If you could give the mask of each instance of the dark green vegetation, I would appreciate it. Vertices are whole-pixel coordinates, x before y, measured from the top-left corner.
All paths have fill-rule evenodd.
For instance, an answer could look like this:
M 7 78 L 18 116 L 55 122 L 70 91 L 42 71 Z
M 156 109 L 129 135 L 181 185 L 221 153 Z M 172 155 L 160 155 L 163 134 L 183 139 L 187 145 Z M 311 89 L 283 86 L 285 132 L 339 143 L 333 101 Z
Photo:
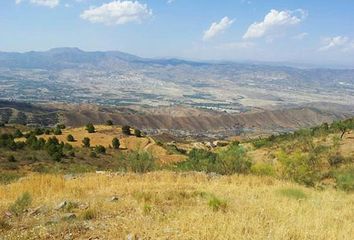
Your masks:
M 231 143 L 227 148 L 217 153 L 215 153 L 200 149 L 194 149 L 190 151 L 187 161 L 180 163 L 177 165 L 179 169 L 186 170 L 200 171 L 209 172 L 213 172 L 221 174 L 229 175 L 237 173 L 249 173 L 252 165 L 251 159 L 247 156 L 247 153 L 243 146 L 238 143 Z
M 94 133 L 95 132 L 95 128 L 93 124 L 91 123 L 90 123 L 86 125 L 86 129 L 88 133 Z

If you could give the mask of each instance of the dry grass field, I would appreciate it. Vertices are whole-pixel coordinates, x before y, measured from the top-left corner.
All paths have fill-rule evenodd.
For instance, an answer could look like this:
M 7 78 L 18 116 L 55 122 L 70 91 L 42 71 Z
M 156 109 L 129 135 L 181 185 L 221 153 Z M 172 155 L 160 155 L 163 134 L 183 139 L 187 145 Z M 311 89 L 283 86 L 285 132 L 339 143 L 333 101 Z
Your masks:
M 58 175 L 32 175 L 11 184 L 0 186 L 0 240 L 19 239 L 192 239 L 290 239 L 294 240 L 311 239 L 354 239 L 354 195 L 330 189 L 322 191 L 318 191 L 287 182 L 280 181 L 266 177 L 244 176 L 212 176 L 200 173 L 154 172 L 142 175 L 130 174 L 93 174 L 83 175 L 76 178 L 68 178 Z M 22 208 L 18 216 L 9 214 L 8 210 L 23 192 L 28 192 L 32 201 L 28 201 Z M 66 205 L 56 210 L 62 201 L 66 201 Z

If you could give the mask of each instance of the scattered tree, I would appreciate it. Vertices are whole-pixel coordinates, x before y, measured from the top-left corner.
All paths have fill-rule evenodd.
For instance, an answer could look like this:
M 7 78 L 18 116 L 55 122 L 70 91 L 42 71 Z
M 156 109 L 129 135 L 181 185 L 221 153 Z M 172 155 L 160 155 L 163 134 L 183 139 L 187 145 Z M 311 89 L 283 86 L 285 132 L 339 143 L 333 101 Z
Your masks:
M 70 142 L 74 142 L 75 140 L 73 136 L 74 135 L 69 134 L 67 137 L 67 141 Z
M 134 132 L 135 136 L 138 137 L 142 137 L 141 131 L 139 129 L 135 129 Z
M 90 146 L 90 139 L 86 137 L 82 140 L 83 146 L 84 147 L 89 148 Z
M 62 133 L 61 129 L 60 128 L 56 128 L 54 131 L 54 135 L 61 135 Z
M 14 138 L 19 138 L 23 137 L 23 133 L 18 129 L 16 129 L 16 131 L 14 133 Z
M 130 126 L 126 125 L 125 124 L 122 128 L 122 130 L 123 134 L 128 135 L 132 134 L 130 132 Z
M 115 149 L 119 149 L 120 145 L 120 142 L 118 138 L 113 138 L 112 143 L 112 147 Z
M 89 133 L 94 133 L 95 132 L 95 128 L 93 124 L 91 123 L 90 123 L 86 125 L 86 129 L 88 132 Z
M 99 154 L 105 154 L 106 152 L 106 148 L 104 146 L 100 145 L 99 145 L 95 147 L 95 152 Z
M 61 129 L 65 129 L 67 127 L 63 124 L 59 124 L 58 123 L 57 128 Z

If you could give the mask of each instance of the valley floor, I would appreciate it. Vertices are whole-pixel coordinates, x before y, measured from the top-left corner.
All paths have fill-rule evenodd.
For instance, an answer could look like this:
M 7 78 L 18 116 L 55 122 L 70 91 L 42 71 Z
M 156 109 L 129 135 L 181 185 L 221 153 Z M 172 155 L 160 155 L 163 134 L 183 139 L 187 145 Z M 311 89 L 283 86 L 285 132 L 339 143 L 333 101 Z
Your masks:
M 107 173 L 82 175 L 77 177 L 71 176 L 34 174 L 7 185 L 0 185 L 0 240 L 17 239 L 300 239 L 351 239 L 354 235 L 354 195 L 331 189 L 320 191 L 267 177 L 245 176 L 221 176 L 198 173 L 153 172 L 146 174 L 113 174 Z M 8 210 L 24 192 L 28 192 L 26 204 L 21 203 L 24 211 L 20 211 L 17 216 Z

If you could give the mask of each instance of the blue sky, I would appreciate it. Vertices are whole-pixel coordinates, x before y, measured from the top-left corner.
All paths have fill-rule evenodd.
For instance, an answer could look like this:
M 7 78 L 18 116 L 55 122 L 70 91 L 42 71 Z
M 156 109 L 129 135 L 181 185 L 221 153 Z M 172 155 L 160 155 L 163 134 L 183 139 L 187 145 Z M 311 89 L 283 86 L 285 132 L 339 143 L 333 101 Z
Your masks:
M 119 50 L 147 57 L 177 57 L 190 59 L 289 62 L 354 66 L 354 1 L 350 0 L 232 0 L 150 0 L 128 1 L 98 0 L 0 0 L 0 51 L 16 51 L 45 50 L 56 47 L 78 47 L 85 50 Z

